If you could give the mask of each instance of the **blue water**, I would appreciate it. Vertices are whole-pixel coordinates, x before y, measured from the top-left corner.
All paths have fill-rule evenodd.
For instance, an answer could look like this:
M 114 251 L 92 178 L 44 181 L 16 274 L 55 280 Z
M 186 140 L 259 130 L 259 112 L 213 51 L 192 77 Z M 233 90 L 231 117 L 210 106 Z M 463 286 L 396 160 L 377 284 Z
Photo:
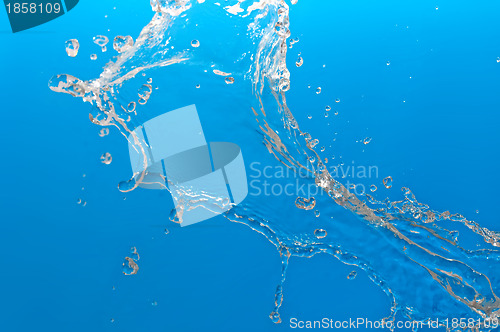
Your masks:
M 362 317 L 376 321 L 390 315 L 392 299 L 368 278 L 372 274 L 322 253 L 309 258 L 290 257 L 284 284 L 280 325 L 267 317 L 273 311 L 276 287 L 281 281 L 282 258 L 274 245 L 263 235 L 222 216 L 183 229 L 168 219 L 174 205 L 168 192 L 139 189 L 124 194 L 117 189 L 118 183 L 132 177 L 126 140 L 115 127 L 104 138 L 97 135 L 102 128 L 89 121 L 90 103 L 51 91 L 47 85 L 53 75 L 67 73 L 84 80 L 96 79 L 115 52 L 111 46 L 114 35 L 130 35 L 135 39 L 154 14 L 148 1 L 83 1 L 66 15 L 39 27 L 12 35 L 5 13 L 0 22 L 3 112 L 4 116 L 1 205 L 2 217 L 0 239 L 4 249 L 0 279 L 3 285 L 0 315 L 3 331 L 110 331 L 221 331 L 290 330 L 289 319 L 318 320 L 326 316 L 338 320 Z M 491 0 L 476 5 L 463 1 L 374 2 L 366 1 L 314 2 L 301 0 L 290 8 L 290 38 L 300 38 L 286 54 L 291 83 L 285 99 L 301 129 L 320 141 L 315 150 L 333 166 L 342 160 L 345 165 L 377 166 L 379 177 L 358 179 L 368 189 L 372 183 L 379 188 L 372 195 L 379 200 L 402 200 L 401 187 L 409 187 L 419 200 L 435 210 L 459 213 L 490 230 L 499 232 L 497 206 L 499 176 L 496 169 L 500 139 L 497 133 L 500 85 L 499 3 Z M 188 63 L 153 69 L 127 83 L 121 92 L 128 99 L 149 76 L 158 89 L 132 122 L 137 124 L 174 108 L 196 103 L 206 136 L 211 141 L 230 141 L 242 147 L 250 181 L 255 173 L 250 167 L 257 161 L 260 167 L 282 165 L 268 151 L 251 109 L 259 106 L 252 92 L 247 59 L 234 63 L 243 52 L 254 50 L 250 39 L 232 37 L 228 22 L 234 22 L 243 36 L 249 20 L 233 18 L 209 1 L 192 7 L 185 15 L 200 26 L 173 27 L 176 50 L 183 41 L 200 40 L 200 47 Z M 404 305 L 414 306 L 426 318 L 445 317 L 478 317 L 430 280 L 426 271 L 398 255 L 399 243 L 323 195 L 316 198 L 317 206 L 308 212 L 295 207 L 296 196 L 252 196 L 252 188 L 245 202 L 233 211 L 266 219 L 280 239 L 298 239 L 311 248 L 322 248 L 311 233 L 318 227 L 328 230 L 325 244 L 338 245 L 371 264 L 398 293 L 399 312 L 395 319 L 404 320 Z M 292 152 L 293 139 L 288 139 L 272 95 L 262 93 L 269 125 L 279 131 L 282 139 Z M 467 250 L 496 248 L 455 223 L 449 227 L 460 231 L 460 244 Z M 498 294 L 498 261 L 484 262 L 463 254 L 464 261 L 489 276 Z M 140 254 L 138 274 L 129 277 L 122 274 L 122 263 L 134 245 Z M 80 40 L 80 50 L 76 58 L 67 57 L 63 43 L 72 37 Z M 229 85 L 211 72 L 213 63 L 217 69 L 233 73 L 235 84 Z M 106 54 L 91 40 L 96 34 L 110 37 Z M 110 165 L 102 164 L 99 157 L 109 151 L 114 159 Z M 382 178 L 392 176 L 392 189 L 385 189 Z M 147 52 L 136 63 L 152 63 Z M 299 68 L 295 64 L 299 52 L 305 63 Z M 410 274 L 391 274 L 399 266 Z M 356 279 L 347 280 L 350 271 L 357 271 Z M 296 179 L 270 179 L 285 184 Z M 463 255 L 452 246 L 450 256 Z M 358 142 L 371 136 L 369 145 Z M 324 117 L 326 104 L 333 108 Z M 94 52 L 99 59 L 89 60 Z M 345 185 L 349 179 L 337 179 Z

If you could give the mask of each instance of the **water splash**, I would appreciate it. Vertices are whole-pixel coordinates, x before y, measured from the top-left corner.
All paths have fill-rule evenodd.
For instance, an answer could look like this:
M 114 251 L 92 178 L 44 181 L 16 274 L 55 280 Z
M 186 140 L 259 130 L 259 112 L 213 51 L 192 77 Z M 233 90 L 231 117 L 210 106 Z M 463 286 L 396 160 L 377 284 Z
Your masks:
M 218 63 L 213 72 L 221 76 L 241 77 L 243 82 L 250 82 L 254 94 L 247 97 L 252 106 L 248 113 L 255 119 L 265 147 L 270 154 L 286 167 L 303 171 L 309 175 L 300 181 L 313 183 L 329 197 L 320 201 L 324 207 L 335 204 L 344 208 L 344 214 L 319 229 L 312 228 L 310 223 L 297 220 L 290 228 L 290 221 L 281 219 L 279 209 L 266 214 L 260 205 L 249 203 L 233 208 L 226 216 L 231 221 L 243 224 L 266 237 L 278 250 L 282 258 L 282 277 L 275 294 L 275 305 L 269 317 L 276 323 L 282 322 L 279 311 L 283 301 L 283 289 L 288 261 L 291 256 L 308 257 L 321 253 L 332 255 L 344 263 L 356 266 L 365 271 L 373 282 L 392 298 L 390 321 L 399 312 L 414 320 L 455 317 L 496 318 L 500 317 L 500 300 L 496 295 L 500 281 L 498 274 L 500 234 L 484 228 L 460 215 L 433 210 L 428 205 L 418 202 L 409 189 L 403 188 L 403 199 L 399 201 L 379 201 L 367 193 L 365 199 L 360 199 L 332 177 L 319 154 L 313 148 L 318 144 L 311 134 L 302 132 L 286 101 L 286 92 L 291 88 L 290 74 L 287 68 L 287 40 L 290 36 L 289 6 L 284 0 L 239 1 L 237 6 L 221 8 L 218 24 L 220 28 L 235 36 L 241 33 L 251 42 L 246 43 L 244 38 L 225 41 L 241 54 L 246 54 L 231 73 L 220 70 L 239 57 L 227 57 L 227 63 Z M 119 92 L 124 83 L 133 81 L 139 72 L 180 64 L 207 65 L 206 55 L 195 54 L 190 39 L 185 41 L 180 37 L 188 24 L 183 15 L 193 22 L 200 21 L 203 17 L 197 7 L 214 5 L 210 1 L 166 0 L 151 0 L 154 17 L 143 29 L 134 44 L 105 66 L 100 76 L 94 80 L 84 81 L 70 75 L 58 75 L 51 79 L 48 86 L 53 90 L 81 98 L 95 107 L 89 117 L 96 125 L 116 127 L 140 149 L 146 166 L 145 143 L 132 133 L 133 126 L 139 123 L 141 114 L 134 101 L 125 98 Z M 466 249 L 459 244 L 458 231 L 463 226 L 476 237 L 476 243 L 484 242 L 487 247 L 479 249 Z M 121 182 L 118 189 L 125 192 L 135 189 L 146 177 L 145 171 L 129 180 Z M 320 203 L 319 199 L 298 197 L 295 203 L 299 209 L 310 210 Z M 203 197 L 198 193 L 189 192 L 184 196 L 186 209 L 191 204 L 199 204 Z M 386 178 L 383 183 L 386 188 L 392 187 L 392 178 Z M 129 267 L 134 271 L 133 259 L 129 258 Z M 204 48 L 210 46 L 210 40 L 204 40 Z M 228 23 L 231 19 L 238 20 L 241 24 Z M 320 218 L 329 218 L 328 213 L 323 213 Z

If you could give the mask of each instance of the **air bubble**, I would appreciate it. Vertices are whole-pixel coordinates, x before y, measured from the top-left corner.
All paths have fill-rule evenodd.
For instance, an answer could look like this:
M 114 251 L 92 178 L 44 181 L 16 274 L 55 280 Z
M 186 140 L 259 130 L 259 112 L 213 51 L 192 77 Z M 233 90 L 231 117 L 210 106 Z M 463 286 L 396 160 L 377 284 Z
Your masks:
M 327 231 L 323 229 L 317 229 L 314 231 L 314 235 L 319 239 L 325 238 L 327 235 Z
M 192 40 L 191 42 L 191 46 L 196 48 L 200 46 L 200 42 L 199 41 L 195 39 L 196 40 Z
M 340 99 L 338 98 L 334 101 L 337 103 L 341 102 L 340 101 Z
M 377 186 L 375 185 L 371 185 L 370 187 L 370 191 L 373 192 L 375 192 L 377 190 Z
M 316 90 L 316 94 L 320 94 L 322 89 L 320 88 L 322 87 L 318 87 Z
M 91 60 L 96 60 L 97 59 L 97 55 L 95 54 L 91 54 L 90 57 Z
M 393 180 L 391 176 L 389 176 L 385 178 L 384 177 L 383 182 L 384 186 L 388 189 L 392 187 L 392 182 Z
M 367 145 L 368 144 L 371 142 L 372 138 L 371 137 L 367 137 L 363 140 L 363 144 Z
M 100 157 L 102 163 L 108 165 L 112 162 L 112 155 L 108 152 L 107 152 Z
M 128 50 L 133 46 L 134 42 L 132 37 L 130 36 L 116 36 L 113 41 L 113 47 L 118 53 L 122 53 Z
M 296 66 L 299 67 L 301 67 L 303 64 L 303 58 L 299 56 L 296 62 Z
M 325 108 L 325 111 L 329 112 L 331 109 L 331 108 L 328 104 Z
M 297 197 L 295 201 L 295 204 L 298 208 L 306 210 L 310 210 L 314 208 L 316 204 L 316 201 L 314 197 L 312 197 L 308 199 L 301 197 Z
M 107 136 L 109 133 L 109 128 L 102 128 L 99 133 L 99 136 L 102 137 Z
M 79 43 L 77 39 L 71 39 L 65 42 L 65 47 L 67 55 L 71 57 L 76 57 L 78 53 L 79 47 Z
M 348 280 L 351 280 L 356 278 L 357 274 L 357 272 L 355 271 L 353 271 L 349 273 L 347 277 Z
M 316 210 L 314 211 L 315 217 L 319 217 L 320 215 L 320 214 L 319 210 Z
M 226 77 L 225 79 L 225 83 L 228 84 L 233 84 L 235 80 L 233 77 Z
M 94 43 L 101 47 L 101 51 L 104 52 L 108 51 L 106 46 L 109 41 L 108 37 L 107 37 L 103 35 L 98 35 L 94 37 L 93 38 Z

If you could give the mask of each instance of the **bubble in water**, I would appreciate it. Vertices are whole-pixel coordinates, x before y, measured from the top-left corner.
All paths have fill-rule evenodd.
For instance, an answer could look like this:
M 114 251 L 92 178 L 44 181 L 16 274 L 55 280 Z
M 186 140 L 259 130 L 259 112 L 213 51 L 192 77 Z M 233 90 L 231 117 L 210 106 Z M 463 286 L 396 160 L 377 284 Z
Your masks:
M 321 92 L 321 87 L 318 87 L 316 90 L 316 94 L 320 94 Z
M 356 278 L 357 274 L 357 272 L 355 271 L 353 271 L 349 273 L 347 277 L 347 279 L 351 280 Z
M 370 143 L 372 139 L 371 137 L 367 137 L 363 140 L 363 144 L 365 144 L 365 145 Z
M 320 215 L 320 214 L 319 210 L 315 210 L 314 215 L 315 213 L 315 217 L 319 217 Z
M 111 323 L 114 323 L 115 321 L 112 317 L 110 320 Z
M 319 239 L 325 238 L 327 235 L 327 231 L 323 229 L 317 229 L 314 231 L 314 235 Z
M 334 101 L 337 103 L 341 102 L 340 101 L 340 99 L 338 98 Z
M 299 56 L 296 62 L 296 66 L 299 67 L 301 67 L 303 64 L 303 58 Z
M 312 119 L 312 115 L 308 115 L 307 117 L 308 119 Z
M 130 36 L 116 36 L 113 41 L 113 47 L 118 53 L 122 53 L 128 50 L 133 46 L 134 42 L 132 37 Z
M 273 323 L 277 324 L 281 323 L 281 321 L 280 314 L 277 312 L 273 312 L 269 315 L 270 319 L 274 322 Z
M 136 107 L 136 102 L 130 102 L 127 106 L 127 111 L 130 112 L 134 112 Z
M 90 57 L 91 60 L 96 60 L 97 59 L 97 55 L 95 54 L 91 54 Z
M 107 48 L 106 46 L 109 41 L 108 37 L 107 37 L 103 35 L 98 35 L 94 37 L 93 38 L 94 43 L 100 46 L 102 52 L 106 52 Z
M 200 88 L 200 84 L 197 84 L 196 87 L 198 90 Z
M 319 140 L 317 139 L 315 139 L 310 141 L 307 144 L 308 147 L 310 148 L 314 148 L 319 142 Z
M 169 231 L 166 227 L 164 230 L 165 235 L 168 235 L 169 233 Z
M 147 82 L 148 84 L 152 84 L 153 80 L 152 78 L 148 78 Z
M 303 197 L 297 197 L 295 201 L 295 204 L 298 208 L 306 210 L 310 210 L 314 208 L 316 204 L 316 201 L 314 197 L 307 199 Z
M 118 188 L 121 192 L 125 192 L 129 191 L 133 188 L 135 187 L 136 182 L 134 178 L 131 179 L 127 181 L 122 181 L 118 184 Z
M 497 57 L 497 61 L 496 59 L 497 63 L 500 63 L 500 57 Z
M 176 223 L 180 223 L 179 217 L 178 217 L 176 209 L 174 209 L 176 208 L 172 209 L 169 216 L 169 220 Z
M 327 112 L 331 110 L 331 108 L 328 104 L 325 108 L 325 112 L 326 110 Z
M 370 187 L 370 191 L 372 192 L 375 192 L 377 190 L 377 186 L 372 184 Z
M 109 133 L 109 128 L 102 128 L 99 133 L 99 136 L 102 137 L 107 136 Z
M 112 155 L 108 152 L 104 153 L 100 158 L 102 163 L 108 165 L 112 162 Z
M 136 247 L 131 247 L 130 249 L 130 253 L 133 260 L 136 261 L 140 260 L 140 257 Z
M 235 80 L 233 77 L 226 77 L 225 79 L 225 83 L 228 84 L 233 84 Z
M 76 56 L 78 53 L 79 47 L 79 43 L 77 39 L 71 39 L 65 42 L 65 47 L 67 55 L 71 57 L 76 57 Z
M 390 61 L 387 61 L 386 64 L 388 67 L 390 65 Z
M 134 275 L 138 273 L 139 267 L 137 263 L 131 258 L 129 257 L 125 257 L 125 260 L 122 265 L 123 266 L 122 271 L 123 274 L 126 275 Z
M 196 48 L 200 46 L 200 42 L 199 41 L 195 39 L 196 40 L 192 40 L 191 42 L 191 46 Z
M 384 186 L 388 189 L 392 187 L 392 182 L 393 180 L 391 176 L 389 176 L 385 178 L 384 177 L 383 182 Z

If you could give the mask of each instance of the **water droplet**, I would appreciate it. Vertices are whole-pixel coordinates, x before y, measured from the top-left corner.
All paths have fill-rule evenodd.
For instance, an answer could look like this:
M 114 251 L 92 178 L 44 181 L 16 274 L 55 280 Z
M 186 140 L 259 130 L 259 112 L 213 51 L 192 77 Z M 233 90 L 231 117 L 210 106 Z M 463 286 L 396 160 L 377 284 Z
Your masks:
M 357 274 L 357 272 L 355 271 L 353 271 L 349 273 L 347 277 L 348 280 L 351 280 L 356 278 Z
M 112 317 L 110 320 L 111 323 L 114 323 L 115 321 Z
M 269 315 L 270 319 L 274 322 L 273 323 L 277 324 L 281 323 L 281 321 L 280 314 L 277 312 L 273 312 Z
M 497 57 L 497 61 L 496 59 L 497 63 L 500 63 L 500 57 Z
M 390 61 L 387 61 L 386 64 L 388 67 L 390 65 Z
M 377 190 L 377 186 L 372 184 L 370 187 L 370 191 L 372 192 L 375 192 Z
M 340 101 L 340 99 L 338 98 L 334 101 L 337 103 L 341 102 Z
M 320 94 L 321 92 L 321 87 L 318 87 L 316 90 L 316 94 Z
M 166 227 L 164 231 L 165 235 L 168 235 L 169 233 L 169 231 Z
M 320 149 L 321 152 L 324 152 L 326 149 L 323 145 Z
M 200 42 L 199 41 L 195 39 L 196 40 L 192 40 L 191 42 L 191 46 L 196 48 L 200 46 Z
M 331 108 L 328 104 L 325 108 L 325 111 L 329 112 L 331 109 Z
M 173 222 L 180 223 L 180 221 L 177 215 L 177 212 L 175 208 L 173 209 L 172 209 L 169 215 L 169 220 Z
M 91 54 L 90 57 L 91 60 L 96 60 L 97 59 L 97 55 L 95 54 Z
M 225 83 L 228 84 L 233 84 L 235 80 L 233 77 L 226 77 L 225 79 Z
M 327 231 L 323 229 L 317 229 L 314 231 L 314 235 L 319 239 L 325 238 L 327 235 Z
M 313 148 L 319 143 L 319 140 L 318 139 L 314 139 L 314 140 L 309 141 L 307 144 L 308 147 L 312 149 Z
M 319 217 L 320 215 L 320 214 L 319 210 L 316 210 L 314 211 L 315 217 Z
M 301 67 L 303 64 L 303 58 L 299 56 L 296 62 L 296 66 L 299 67 Z
M 99 133 L 99 136 L 102 137 L 107 136 L 109 133 L 109 128 L 102 128 Z
M 384 177 L 383 182 L 384 186 L 388 189 L 392 187 L 392 182 L 393 180 L 391 176 L 389 176 L 385 178 Z
M 148 84 L 152 84 L 153 80 L 152 78 L 148 78 L 147 82 Z
M 130 102 L 127 106 L 127 111 L 130 112 L 134 112 L 136 107 L 136 102 Z
M 297 197 L 295 201 L 295 204 L 298 208 L 306 210 L 310 210 L 314 208 L 316 204 L 316 201 L 314 197 L 312 197 L 308 199 L 301 197 Z
M 102 163 L 108 165 L 112 162 L 112 155 L 108 152 L 107 152 L 100 157 Z
M 200 84 L 197 84 L 196 87 L 198 90 L 200 88 Z
M 102 52 L 106 52 L 107 48 L 106 46 L 109 41 L 108 37 L 107 37 L 103 35 L 98 35 L 94 37 L 93 38 L 94 43 L 100 46 Z
M 126 275 L 134 275 L 138 273 L 139 268 L 138 264 L 131 258 L 129 257 L 125 257 L 125 260 L 122 265 L 122 273 Z
M 363 140 L 363 144 L 367 145 L 368 144 L 371 142 L 372 138 L 371 137 L 367 137 Z
M 135 186 L 136 182 L 134 178 L 131 179 L 127 181 L 122 181 L 118 184 L 118 188 L 121 192 L 125 192 L 129 191 Z
M 439 9 L 436 5 L 435 10 L 439 10 Z
M 79 43 L 77 39 L 71 39 L 65 42 L 65 47 L 67 55 L 71 57 L 76 57 L 76 56 L 78 53 L 79 47 Z
M 134 42 L 132 37 L 130 36 L 116 36 L 113 41 L 113 47 L 118 53 L 122 53 L 128 50 L 133 46 Z
M 325 118 L 329 117 L 329 113 L 327 112 L 325 112 L 324 115 Z
M 312 119 L 312 115 L 308 115 L 307 117 L 308 119 Z

